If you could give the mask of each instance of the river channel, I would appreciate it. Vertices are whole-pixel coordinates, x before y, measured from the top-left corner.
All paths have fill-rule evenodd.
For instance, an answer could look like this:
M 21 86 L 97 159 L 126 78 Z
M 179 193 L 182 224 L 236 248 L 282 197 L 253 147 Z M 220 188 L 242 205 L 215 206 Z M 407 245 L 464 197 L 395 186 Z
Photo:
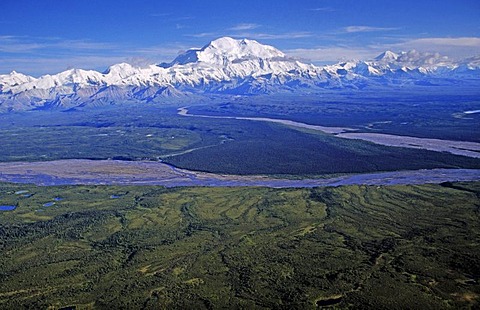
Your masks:
M 380 145 L 428 150 L 440 152 L 447 152 L 452 154 L 476 158 L 480 158 L 480 143 L 467 141 L 457 141 L 437 139 L 423 138 L 408 136 L 403 136 L 387 134 L 358 132 L 355 129 L 343 127 L 329 127 L 314 125 L 283 119 L 278 119 L 258 117 L 226 116 L 215 116 L 191 114 L 186 107 L 178 108 L 178 115 L 189 117 L 244 120 L 266 122 L 282 124 L 294 128 L 300 128 L 313 130 L 331 134 L 337 137 L 347 139 L 354 139 L 368 141 Z M 477 112 L 475 111 L 466 111 L 469 112 Z
M 440 183 L 450 181 L 480 181 L 480 169 L 442 169 L 399 171 L 347 175 L 314 179 L 283 179 L 264 176 L 246 176 L 224 175 L 192 171 L 177 168 L 161 162 L 147 161 L 88 160 L 78 159 L 41 162 L 22 162 L 0 163 L 0 182 L 31 183 L 42 186 L 65 185 L 160 185 L 168 187 L 185 186 L 216 186 L 221 187 L 254 186 L 279 188 L 296 187 L 306 188 L 324 186 L 359 185 L 386 185 Z

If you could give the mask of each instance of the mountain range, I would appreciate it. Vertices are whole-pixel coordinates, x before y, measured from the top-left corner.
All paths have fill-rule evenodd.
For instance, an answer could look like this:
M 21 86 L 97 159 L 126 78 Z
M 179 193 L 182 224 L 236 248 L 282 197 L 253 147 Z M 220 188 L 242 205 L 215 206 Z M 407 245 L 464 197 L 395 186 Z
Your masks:
M 211 42 L 202 48 L 191 49 L 175 58 L 172 62 L 139 67 L 124 63 L 113 65 L 104 72 L 90 70 L 72 69 L 53 75 L 45 75 L 37 78 L 14 72 L 0 76 L 0 111 L 23 110 L 62 107 L 70 107 L 111 104 L 125 102 L 161 102 L 177 98 L 182 99 L 192 97 L 218 95 L 248 95 L 286 93 L 319 93 L 325 90 L 344 89 L 372 89 L 390 87 L 440 86 L 461 85 L 465 83 L 480 86 L 480 56 L 454 61 L 438 54 L 413 51 L 398 53 L 387 51 L 368 61 L 350 61 L 324 66 L 317 66 L 305 63 L 288 56 L 276 48 L 248 39 L 238 40 L 227 37 L 223 37 Z

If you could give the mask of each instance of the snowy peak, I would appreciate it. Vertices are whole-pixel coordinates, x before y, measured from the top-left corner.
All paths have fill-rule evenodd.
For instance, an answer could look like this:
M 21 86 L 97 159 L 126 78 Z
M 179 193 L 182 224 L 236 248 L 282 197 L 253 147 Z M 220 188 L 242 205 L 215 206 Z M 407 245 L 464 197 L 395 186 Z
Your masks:
M 267 59 L 280 58 L 284 58 L 286 54 L 271 46 L 261 44 L 254 40 L 242 39 L 244 40 L 236 40 L 229 37 L 225 37 L 218 39 L 211 42 L 203 48 L 199 53 L 199 60 L 202 61 L 212 63 L 223 63 L 223 60 L 228 59 L 230 62 L 238 59 L 253 58 Z
M 185 65 L 189 63 L 194 63 L 198 62 L 198 57 L 197 53 L 202 50 L 200 49 L 194 48 L 188 50 L 182 54 L 178 55 L 172 62 L 168 63 L 162 63 L 157 66 L 164 68 L 169 68 L 176 65 Z
M 253 59 L 260 59 L 267 60 L 272 59 L 285 58 L 285 54 L 273 47 L 268 45 L 264 45 L 254 40 L 242 39 L 244 40 L 238 40 L 228 37 L 222 37 L 211 42 L 202 48 L 200 49 L 191 49 L 180 55 L 171 63 L 167 65 L 160 65 L 163 67 L 170 67 L 174 65 L 182 65 L 199 62 L 217 65 L 224 65 L 238 61 Z
M 203 47 L 189 50 L 175 58 L 171 63 L 138 67 L 125 63 L 113 65 L 103 72 L 90 70 L 72 69 L 53 75 L 46 75 L 35 78 L 15 72 L 0 76 L 0 111 L 23 109 L 111 104 L 122 102 L 163 102 L 166 97 L 183 99 L 188 97 L 215 94 L 251 95 L 256 94 L 287 93 L 312 93 L 321 92 L 325 89 L 369 89 L 429 85 L 472 85 L 476 88 L 480 82 L 480 56 L 474 57 L 458 61 L 454 61 L 435 53 L 412 51 L 397 53 L 387 51 L 368 61 L 350 61 L 322 67 L 304 63 L 288 57 L 276 48 L 249 39 L 238 40 L 228 37 L 223 37 L 209 43 Z
M 124 81 L 130 77 L 134 76 L 142 72 L 141 70 L 127 63 L 119 63 L 121 64 L 116 64 L 109 67 L 103 74 L 103 79 L 106 85 L 120 85 Z
M 398 59 L 399 55 L 391 51 L 386 51 L 375 57 L 375 61 L 382 62 L 390 62 L 395 61 Z
M 409 78 L 413 80 L 421 78 L 444 77 L 452 76 L 454 72 L 459 79 L 458 73 L 462 70 L 455 70 L 461 66 L 465 72 L 471 72 L 475 67 L 475 57 L 464 61 L 456 62 L 448 58 L 437 53 L 420 52 L 415 50 L 411 50 L 407 52 L 402 52 L 398 54 L 390 51 L 386 51 L 369 61 L 354 61 L 332 65 L 325 67 L 328 72 L 345 76 L 354 74 L 365 77 L 387 77 L 392 80 Z
M 5 75 L 0 75 L 0 91 L 3 87 L 4 91 L 8 88 L 31 82 L 37 79 L 34 78 L 20 73 L 15 72 L 17 71 L 13 71 L 9 74 Z
M 111 66 L 103 73 L 106 75 L 110 74 L 113 75 L 122 75 L 127 76 L 133 74 L 137 71 L 133 66 L 127 63 L 120 63 Z

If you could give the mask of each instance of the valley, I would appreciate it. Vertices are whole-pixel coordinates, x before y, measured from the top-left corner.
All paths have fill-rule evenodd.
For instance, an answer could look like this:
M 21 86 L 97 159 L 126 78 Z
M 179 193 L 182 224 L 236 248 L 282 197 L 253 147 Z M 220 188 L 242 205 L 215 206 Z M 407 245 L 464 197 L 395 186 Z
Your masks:
M 0 76 L 0 306 L 6 309 L 292 309 L 477 309 L 480 302 L 480 221 L 480 145 L 479 56 L 450 59 L 439 54 L 412 50 L 396 53 L 387 50 L 371 60 L 342 61 L 327 65 L 311 65 L 255 40 L 220 37 L 199 48 L 183 50 L 170 62 L 144 64 L 145 60 L 112 64 L 104 71 L 70 68 L 62 72 L 35 77 L 16 72 Z M 376 27 L 346 26 L 353 34 L 379 31 Z M 242 24 L 245 31 L 262 25 Z M 13 41 L 10 36 L 0 36 L 0 40 Z
M 475 181 L 480 179 L 480 169 L 435 169 L 409 170 L 371 173 L 324 176 L 317 178 L 274 177 L 265 175 L 232 175 L 208 173 L 177 168 L 161 162 L 146 161 L 92 160 L 70 159 L 39 162 L 22 162 L 0 163 L 0 182 L 29 183 L 41 186 L 74 185 L 159 185 L 167 187 L 189 186 L 228 187 L 241 187 L 250 186 L 280 188 L 309 188 L 323 186 L 363 185 L 395 185 L 424 184 L 431 183 L 436 184 L 454 181 Z
M 219 119 L 218 118 L 256 121 L 277 123 L 296 128 L 304 129 L 308 129 L 325 133 L 329 133 L 341 138 L 362 140 L 371 142 L 382 145 L 400 147 L 413 148 L 437 151 L 442 152 L 447 152 L 452 154 L 461 155 L 469 157 L 480 158 L 480 143 L 421 138 L 405 136 L 399 136 L 375 133 L 356 133 L 355 129 L 349 128 L 326 127 L 296 122 L 290 120 L 252 117 L 224 116 L 214 116 L 189 114 L 187 108 L 179 108 L 177 114 L 184 116 Z

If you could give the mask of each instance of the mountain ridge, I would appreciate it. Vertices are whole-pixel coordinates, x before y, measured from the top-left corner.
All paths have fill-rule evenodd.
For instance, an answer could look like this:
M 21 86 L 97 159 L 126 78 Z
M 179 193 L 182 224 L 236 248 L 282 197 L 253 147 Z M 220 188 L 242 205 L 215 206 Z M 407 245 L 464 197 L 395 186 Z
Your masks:
M 382 87 L 390 87 L 394 85 L 446 85 L 465 80 L 472 80 L 480 82 L 480 55 L 460 61 L 453 61 L 436 53 L 421 53 L 415 50 L 398 53 L 387 51 L 368 61 L 349 61 L 321 67 L 301 62 L 288 56 L 273 46 L 264 45 L 254 40 L 245 39 L 237 40 L 226 36 L 212 41 L 201 48 L 193 48 L 176 57 L 172 62 L 139 67 L 124 63 L 113 65 L 103 72 L 79 69 L 71 69 L 52 75 L 46 75 L 36 78 L 15 72 L 0 76 L 0 110 L 24 110 L 49 107 L 71 107 L 89 105 L 113 104 L 119 102 L 160 102 L 170 98 L 184 98 L 190 96 L 223 94 L 228 95 L 247 95 L 306 92 L 313 93 L 328 89 L 356 89 Z

